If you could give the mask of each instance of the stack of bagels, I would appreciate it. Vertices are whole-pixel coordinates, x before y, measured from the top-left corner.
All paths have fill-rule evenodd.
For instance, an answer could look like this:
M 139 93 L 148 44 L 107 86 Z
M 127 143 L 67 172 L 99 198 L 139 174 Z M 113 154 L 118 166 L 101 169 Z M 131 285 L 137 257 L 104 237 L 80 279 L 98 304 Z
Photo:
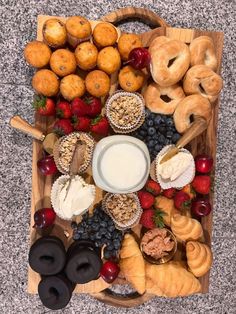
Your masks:
M 212 105 L 217 98 L 222 88 L 222 78 L 215 72 L 217 68 L 217 60 L 214 45 L 212 39 L 207 36 L 201 36 L 194 39 L 188 47 L 184 42 L 177 40 L 173 40 L 165 36 L 159 36 L 154 39 L 149 48 L 151 59 L 150 71 L 154 82 L 147 86 L 144 95 L 146 105 L 152 112 L 162 114 L 173 115 L 176 129 L 179 133 L 183 133 L 190 127 L 192 120 L 197 116 L 202 116 L 208 123 L 212 114 Z

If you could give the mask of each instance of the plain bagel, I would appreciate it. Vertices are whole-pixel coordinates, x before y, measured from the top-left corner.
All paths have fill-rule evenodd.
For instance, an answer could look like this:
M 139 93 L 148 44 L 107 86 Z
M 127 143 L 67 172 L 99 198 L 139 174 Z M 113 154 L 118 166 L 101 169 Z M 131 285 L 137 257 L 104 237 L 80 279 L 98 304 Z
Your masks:
M 180 81 L 186 72 L 189 67 L 190 61 L 190 54 L 188 46 L 184 43 L 178 40 L 170 40 L 160 46 L 157 50 L 151 49 L 151 59 L 150 70 L 154 81 L 161 86 L 167 87 L 175 84 Z
M 196 116 L 200 116 L 204 118 L 208 123 L 210 119 L 212 114 L 211 105 L 207 98 L 204 97 L 196 94 L 197 95 L 191 95 L 184 98 L 178 105 L 175 111 L 173 116 L 176 128 L 179 133 L 184 133 L 191 125 L 190 117 L 193 116 L 194 119 Z
M 217 74 L 210 68 L 208 66 L 202 65 L 196 65 L 189 69 L 186 74 L 184 78 L 183 85 L 184 90 L 187 95 L 194 94 L 200 94 L 208 99 L 210 102 L 214 102 L 217 98 L 222 88 L 223 82 L 221 77 Z
M 148 49 L 150 53 L 154 53 L 160 46 L 167 42 L 171 41 L 171 39 L 165 36 L 159 36 L 157 37 L 153 40 L 152 41 Z
M 155 113 L 164 114 L 168 115 L 173 114 L 178 104 L 185 96 L 184 92 L 181 86 L 177 84 L 167 87 L 162 87 L 156 83 L 151 83 L 147 88 L 144 94 L 145 104 L 147 108 L 151 111 Z

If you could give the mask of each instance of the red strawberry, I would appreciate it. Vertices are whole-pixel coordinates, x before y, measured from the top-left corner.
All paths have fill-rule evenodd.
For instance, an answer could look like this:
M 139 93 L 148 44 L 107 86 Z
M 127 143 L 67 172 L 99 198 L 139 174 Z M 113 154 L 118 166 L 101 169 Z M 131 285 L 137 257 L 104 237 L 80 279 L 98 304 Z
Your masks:
M 139 223 L 146 228 L 151 229 L 155 228 L 156 227 L 162 228 L 164 227 L 163 216 L 165 213 L 161 212 L 163 211 L 152 209 L 153 208 L 144 210 L 141 216 Z
M 209 194 L 210 190 L 211 180 L 209 176 L 205 175 L 197 175 L 192 182 L 192 186 L 195 190 L 197 192 L 201 194 Z
M 174 204 L 177 209 L 183 209 L 181 210 L 188 209 L 189 209 L 191 203 L 190 196 L 186 193 L 182 191 L 179 191 L 175 194 L 174 199 Z
M 109 125 L 108 121 L 106 117 L 98 116 L 98 117 L 92 120 L 91 127 L 91 131 L 97 134 L 104 135 L 102 136 L 107 136 L 109 131 Z
M 83 100 L 87 106 L 87 115 L 91 117 L 95 117 L 100 114 L 102 109 L 102 105 L 100 99 L 97 98 L 92 96 L 88 96 L 84 98 L 83 99 Z
M 55 102 L 50 98 L 48 98 L 44 96 L 37 96 L 39 95 L 35 96 L 35 99 L 33 103 L 33 106 L 40 115 L 46 116 L 50 116 L 55 115 Z
M 146 192 L 143 190 L 141 190 L 137 192 L 137 194 L 140 201 L 142 196 L 142 195 L 144 195 L 142 194 Z
M 90 128 L 90 122 L 91 122 L 89 118 L 85 117 L 81 117 L 73 116 L 73 125 L 75 130 L 80 131 L 89 132 Z
M 75 115 L 80 117 L 82 116 L 86 116 L 88 113 L 88 107 L 85 102 L 81 99 L 79 98 L 75 98 L 71 103 L 71 107 L 72 115 Z
M 150 193 L 145 191 L 141 191 L 143 192 L 139 194 L 139 196 L 140 204 L 143 209 L 147 209 L 153 205 L 155 200 L 155 197 Z
M 72 114 L 71 110 L 71 106 L 69 102 L 65 101 L 61 101 L 57 104 L 56 109 L 56 113 L 57 117 L 67 119 L 71 118 Z
M 145 186 L 145 189 L 149 192 L 153 194 L 154 196 L 158 196 L 156 195 L 160 194 L 161 190 L 161 188 L 159 184 L 160 183 L 154 182 L 156 181 L 149 179 L 151 180 L 148 180 Z
M 172 199 L 174 196 L 176 192 L 176 189 L 174 188 L 171 188 L 163 190 L 162 194 L 164 195 L 162 196 L 168 197 L 166 198 Z
M 53 131 L 59 135 L 61 136 L 69 134 L 74 130 L 73 126 L 70 120 L 68 119 L 60 119 L 56 121 L 53 127 Z

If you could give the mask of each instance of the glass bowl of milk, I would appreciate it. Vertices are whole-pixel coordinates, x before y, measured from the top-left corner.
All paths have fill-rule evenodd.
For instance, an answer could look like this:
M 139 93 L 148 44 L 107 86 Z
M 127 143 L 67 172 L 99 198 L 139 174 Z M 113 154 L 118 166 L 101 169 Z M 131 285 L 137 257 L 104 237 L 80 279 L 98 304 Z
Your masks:
M 150 169 L 150 157 L 147 146 L 140 140 L 130 136 L 124 135 L 113 135 L 100 140 L 97 144 L 94 151 L 92 162 L 93 179 L 98 187 L 108 192 L 115 193 L 129 193 L 138 191 L 143 188 L 148 178 Z

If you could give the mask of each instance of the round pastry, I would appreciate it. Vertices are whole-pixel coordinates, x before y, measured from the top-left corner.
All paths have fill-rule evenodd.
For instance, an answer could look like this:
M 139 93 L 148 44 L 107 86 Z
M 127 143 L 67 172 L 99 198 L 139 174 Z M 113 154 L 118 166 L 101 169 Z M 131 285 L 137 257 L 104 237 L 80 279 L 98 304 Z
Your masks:
M 41 69 L 35 73 L 32 79 L 32 85 L 36 92 L 45 96 L 51 97 L 49 96 L 55 96 L 59 91 L 59 80 L 55 73 L 49 70 L 45 69 Z
M 189 67 L 190 61 L 190 54 L 188 46 L 182 42 L 178 40 L 172 40 L 162 44 L 156 51 L 152 50 L 151 55 L 151 59 L 150 70 L 154 81 L 161 86 L 165 86 L 165 87 L 173 85 L 180 81 L 186 72 Z
M 48 236 L 44 237 L 38 239 L 31 247 L 29 253 L 29 264 L 32 269 L 36 272 L 42 275 L 53 275 L 57 274 L 63 270 L 66 260 L 66 252 L 64 246 L 62 242 L 59 238 L 52 236 Z
M 118 78 L 119 82 L 120 85 L 123 90 L 130 92 L 134 92 L 139 90 L 142 86 L 145 80 L 145 74 L 141 70 L 137 70 L 133 68 L 130 66 L 125 66 L 120 70 Z
M 74 54 L 70 51 L 66 49 L 59 49 L 52 53 L 52 55 L 50 61 L 50 66 L 53 72 L 62 77 L 70 74 L 74 73 L 76 69 L 76 60 Z
M 173 114 L 178 104 L 185 96 L 185 95 L 181 86 L 177 84 L 167 87 L 162 87 L 159 85 L 155 83 L 151 83 L 147 88 L 144 94 L 145 104 L 148 109 L 153 112 L 156 113 L 170 115 L 168 114 Z
M 117 49 L 113 47 L 105 47 L 98 53 L 97 64 L 98 68 L 108 74 L 112 74 L 113 73 L 119 69 L 121 65 L 121 60 L 120 55 Z
M 95 43 L 98 47 L 102 47 L 111 46 L 115 44 L 118 38 L 118 34 L 116 29 L 112 24 L 105 22 L 101 22 L 96 25 L 93 31 L 93 39 Z
M 72 16 L 67 19 L 66 24 L 67 35 L 67 39 L 70 45 L 75 48 L 78 44 L 84 41 L 89 40 L 90 37 L 92 32 L 91 26 L 88 20 L 85 18 L 81 16 Z
M 58 19 L 54 18 L 50 18 L 52 19 L 49 19 L 44 23 L 42 31 L 44 41 L 51 47 L 55 48 L 62 47 L 66 42 L 67 38 L 67 34 L 65 26 L 63 22 Z
M 185 91 L 187 95 L 192 94 L 199 94 L 207 98 L 210 102 L 214 102 L 217 98 L 222 88 L 223 84 L 222 78 L 211 69 L 207 66 L 203 65 L 198 65 L 191 67 L 187 72 L 184 78 L 183 85 L 184 91 Z
M 41 68 L 47 65 L 48 64 L 52 53 L 50 49 L 45 43 L 38 41 L 31 41 L 33 42 L 29 42 L 25 47 L 24 52 L 24 56 L 27 62 L 27 63 L 36 68 Z
M 44 306 L 52 310 L 56 310 L 64 308 L 69 302 L 71 298 L 75 285 L 70 282 L 65 276 L 61 275 L 56 275 L 58 276 L 51 276 L 42 278 L 38 286 L 38 291 L 39 297 Z
M 97 279 L 99 276 L 100 271 L 103 264 L 100 255 L 100 250 L 95 247 L 92 241 L 86 240 L 81 240 L 73 243 L 69 248 L 67 254 L 67 262 L 65 270 L 67 276 L 72 282 L 82 284 L 89 282 L 89 281 Z
M 167 42 L 171 41 L 171 39 L 165 36 L 159 36 L 155 38 L 151 43 L 149 47 L 149 49 L 148 47 L 150 53 L 154 53 L 160 46 Z
M 95 70 L 93 71 L 92 71 L 86 76 L 85 83 L 87 91 L 93 96 L 96 97 L 101 97 L 106 95 L 109 93 L 110 85 L 110 79 L 108 75 L 104 72 L 99 70 Z
M 191 59 L 191 66 L 203 64 L 209 67 L 213 70 L 216 70 L 217 66 L 217 60 L 214 47 L 213 40 L 208 36 L 199 36 L 192 41 L 189 46 Z
M 85 42 L 78 45 L 75 51 L 75 56 L 77 64 L 81 69 L 85 70 L 89 70 L 95 67 L 97 63 L 98 50 L 97 49 L 95 45 L 89 42 Z
M 211 103 L 204 97 L 200 95 L 192 95 L 185 97 L 178 105 L 173 116 L 176 128 L 179 133 L 184 133 L 191 125 L 190 118 L 192 115 L 194 119 L 195 117 L 196 116 L 200 116 L 204 118 L 208 123 L 210 119 L 212 114 Z
M 122 60 L 128 60 L 128 57 L 131 50 L 135 48 L 141 47 L 143 46 L 140 38 L 137 34 L 125 33 L 121 35 L 118 41 L 118 49 L 120 53 Z
M 85 85 L 83 79 L 78 76 L 79 75 L 74 74 L 70 74 L 70 75 L 63 77 L 60 84 L 60 91 L 62 95 L 66 100 L 71 101 L 75 98 L 77 97 L 81 97 L 85 92 Z

